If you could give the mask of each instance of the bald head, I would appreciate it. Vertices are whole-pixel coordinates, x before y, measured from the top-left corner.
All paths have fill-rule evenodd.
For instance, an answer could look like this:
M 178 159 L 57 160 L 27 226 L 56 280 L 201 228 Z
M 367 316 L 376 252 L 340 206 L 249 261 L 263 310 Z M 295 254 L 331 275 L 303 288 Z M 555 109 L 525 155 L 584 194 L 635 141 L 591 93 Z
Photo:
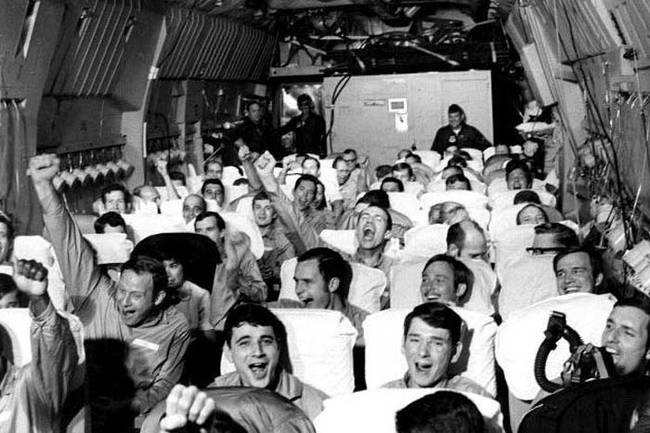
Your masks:
M 135 189 L 135 194 L 139 197 L 145 202 L 152 202 L 157 203 L 160 199 L 160 195 L 155 187 L 148 185 L 143 185 Z
M 475 222 L 471 220 L 465 220 L 451 225 L 447 234 L 447 245 L 448 249 L 447 254 L 453 257 L 464 259 L 474 259 L 485 260 L 487 257 L 488 250 L 486 237 L 481 227 Z

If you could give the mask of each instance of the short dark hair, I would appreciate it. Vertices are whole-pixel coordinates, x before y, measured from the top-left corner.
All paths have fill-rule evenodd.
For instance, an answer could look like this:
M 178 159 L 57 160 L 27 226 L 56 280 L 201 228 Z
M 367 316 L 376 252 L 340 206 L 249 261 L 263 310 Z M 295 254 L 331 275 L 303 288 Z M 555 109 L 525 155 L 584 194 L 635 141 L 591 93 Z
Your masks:
M 540 205 L 541 201 L 539 195 L 535 191 L 529 190 L 521 190 L 514 196 L 513 203 L 514 205 L 522 203 L 531 203 Z
M 512 160 L 507 163 L 505 168 L 506 172 L 506 181 L 514 170 L 521 169 L 524 173 L 528 185 L 531 186 L 533 180 L 531 172 L 529 166 L 523 162 L 516 160 Z
M 248 303 L 243 303 L 233 308 L 227 315 L 224 326 L 225 339 L 228 347 L 231 347 L 231 341 L 234 328 L 238 327 L 246 323 L 252 326 L 257 326 L 264 327 L 268 326 L 272 328 L 279 345 L 283 342 L 287 342 L 287 333 L 284 325 L 277 316 L 267 308 L 258 304 Z
M 313 183 L 315 188 L 316 188 L 318 183 L 318 179 L 314 176 L 309 174 L 301 174 L 296 181 L 294 188 L 294 191 L 299 187 L 301 183 L 306 182 L 311 182 Z
M 459 105 L 455 104 L 451 104 L 448 108 L 448 114 L 457 113 L 464 114 L 464 111 Z
M 650 316 L 650 298 L 636 289 L 636 288 L 631 289 L 630 287 L 623 287 L 618 290 L 619 293 L 626 293 L 626 296 L 618 300 L 615 304 L 613 308 L 620 307 L 633 307 L 643 311 L 646 315 Z M 647 328 L 647 332 L 646 351 L 650 346 L 650 319 Z
M 467 220 L 463 221 L 457 222 L 450 226 L 447 232 L 446 239 L 447 246 L 454 245 L 460 250 L 463 249 L 466 237 L 466 232 L 462 225 L 471 225 L 474 229 L 478 231 L 485 236 L 485 233 L 481 226 L 476 222 L 472 220 Z
M 338 156 L 336 156 L 332 163 L 332 168 L 336 169 L 336 167 L 339 162 L 343 162 L 343 163 L 347 164 L 347 163 L 344 158 L 340 155 Z
M 125 221 L 122 216 L 118 213 L 111 211 L 106 213 L 105 213 L 97 218 L 94 223 L 94 228 L 96 233 L 105 233 L 105 229 L 106 225 L 113 227 L 122 227 L 126 234 L 126 225 Z
M 0 298 L 12 293 L 17 293 L 18 303 L 20 307 L 27 307 L 29 300 L 27 296 L 24 292 L 19 291 L 17 286 L 12 276 L 0 273 Z
M 270 200 L 270 198 L 266 191 L 260 191 L 253 197 L 252 202 L 252 206 L 254 207 L 255 202 L 265 200 Z
M 534 203 L 530 203 L 520 209 L 518 212 L 516 216 L 516 222 L 519 226 L 522 212 L 526 209 L 533 207 L 541 211 L 545 218 L 545 222 L 548 223 L 548 216 L 546 212 L 540 205 Z
M 225 189 L 223 184 L 221 180 L 216 178 L 209 178 L 204 181 L 201 188 L 201 194 L 202 196 L 205 192 L 206 188 L 208 185 L 218 185 L 221 189 L 224 194 L 225 194 Z
M 589 258 L 592 271 L 592 276 L 594 279 L 603 272 L 603 265 L 602 258 L 598 252 L 589 248 L 582 246 L 575 246 L 562 251 L 556 254 L 553 260 L 553 269 L 556 274 L 557 272 L 557 267 L 560 260 L 567 256 L 571 254 L 578 253 L 583 253 L 587 254 Z
M 357 152 L 356 150 L 351 148 L 347 148 L 341 153 L 345 154 L 349 154 L 354 153 L 356 157 L 357 156 Z
M 302 94 L 298 96 L 297 101 L 297 105 L 299 106 L 305 103 L 310 103 L 308 104 L 313 105 L 314 103 L 311 97 L 307 94 Z
M 169 174 L 171 180 L 176 180 L 181 181 L 183 186 L 187 185 L 186 184 L 186 177 L 182 172 L 176 171 L 171 171 Z
M 462 174 L 455 174 L 450 176 L 445 180 L 445 184 L 447 187 L 455 183 L 459 182 L 463 183 L 467 186 L 468 190 L 472 189 L 470 180 Z
M 403 162 L 402 163 L 398 163 L 393 165 L 392 167 L 392 171 L 396 171 L 407 170 L 408 172 L 409 178 L 412 178 L 414 175 L 413 170 L 410 164 Z
M 166 292 L 168 285 L 168 277 L 164 265 L 158 260 L 151 257 L 138 255 L 138 256 L 132 257 L 122 265 L 121 270 L 122 274 L 129 269 L 139 275 L 145 274 L 146 273 L 151 274 L 153 283 L 153 292 L 155 296 L 161 291 Z
M 430 258 L 426 263 L 423 269 L 423 273 L 431 264 L 438 262 L 445 262 L 452 268 L 454 275 L 454 289 L 457 289 L 460 284 L 465 284 L 466 290 L 462 297 L 458 300 L 460 305 L 465 303 L 469 297 L 472 291 L 474 282 L 474 276 L 472 272 L 464 263 L 457 259 L 446 254 L 437 254 Z
M 425 396 L 411 403 L 396 413 L 395 422 L 397 433 L 483 433 L 487 431 L 483 417 L 481 413 L 473 402 L 466 396 L 457 392 L 443 390 Z
M 356 204 L 367 204 L 373 206 L 377 206 L 386 209 L 390 208 L 390 202 L 388 194 L 382 190 L 371 190 L 367 192 L 361 197 L 357 200 Z
M 456 344 L 460 341 L 463 321 L 460 316 L 445 304 L 438 302 L 428 302 L 417 306 L 407 315 L 404 321 L 403 335 L 405 339 L 407 335 L 413 319 L 418 318 L 425 322 L 429 326 L 442 329 L 447 329 L 450 333 L 452 343 Z
M 334 278 L 339 278 L 339 286 L 336 292 L 344 302 L 347 302 L 347 298 L 352 277 L 352 267 L 339 253 L 329 248 L 323 247 L 319 247 L 308 250 L 297 258 L 298 263 L 310 260 L 316 260 L 318 264 L 318 268 L 321 275 L 327 284 Z
M 233 182 L 233 186 L 246 185 L 250 185 L 249 179 L 241 177 L 243 178 L 239 178 L 234 181 Z
M 417 163 L 422 163 L 422 159 L 421 159 L 420 155 L 413 153 L 409 153 L 405 158 L 405 159 L 410 157 L 414 158 Z
M 447 166 L 446 168 L 455 167 L 461 168 L 462 169 L 467 167 L 467 159 L 462 156 L 458 153 L 457 153 L 448 161 Z
M 384 164 L 377 166 L 375 169 L 375 176 L 379 179 L 388 176 L 392 173 L 392 169 L 391 165 Z
M 104 204 L 106 203 L 106 196 L 112 192 L 119 191 L 123 193 L 125 201 L 127 204 L 131 202 L 130 192 L 122 185 L 117 183 L 113 183 L 103 188 L 101 192 L 101 199 Z
M 457 165 L 449 165 L 442 170 L 443 172 L 446 170 L 456 170 L 459 172 L 455 174 L 458 175 L 464 175 L 464 172 L 462 167 Z M 450 177 L 453 176 L 452 174 Z
M 258 105 L 261 109 L 262 105 L 259 100 L 248 100 L 245 105 L 245 109 L 248 111 L 252 105 Z
M 226 226 L 226 224 L 222 217 L 216 212 L 210 211 L 204 211 L 197 215 L 195 219 L 195 227 L 198 222 L 210 217 L 214 217 L 216 219 L 217 227 L 218 228 L 220 232 L 225 230 Z
M 577 247 L 580 244 L 578 236 L 571 228 L 559 223 L 545 223 L 537 225 L 534 229 L 535 235 L 542 234 L 556 234 L 558 243 L 560 243 L 565 248 Z
M 381 183 L 380 189 L 383 190 L 384 185 L 388 183 L 393 183 L 397 185 L 398 187 L 399 192 L 404 192 L 404 186 L 402 181 L 394 177 L 390 176 L 389 177 L 385 177 Z

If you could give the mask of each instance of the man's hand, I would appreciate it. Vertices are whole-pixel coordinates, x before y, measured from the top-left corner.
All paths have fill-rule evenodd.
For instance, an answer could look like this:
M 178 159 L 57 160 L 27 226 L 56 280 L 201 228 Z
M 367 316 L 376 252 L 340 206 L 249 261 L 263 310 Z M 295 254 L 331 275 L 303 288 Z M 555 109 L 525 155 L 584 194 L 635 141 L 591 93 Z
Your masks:
M 156 169 L 160 175 L 164 178 L 168 176 L 169 176 L 168 169 L 168 161 L 165 159 L 161 158 L 156 161 Z
M 250 247 L 250 240 L 247 235 L 239 231 L 227 230 L 225 234 L 224 245 L 226 252 L 226 270 L 233 271 L 238 269 L 245 253 Z
M 360 168 L 364 171 L 368 168 L 369 164 L 369 159 L 367 156 L 363 155 L 359 157 L 358 162 Z
M 43 154 L 41 155 L 37 155 L 31 158 L 30 157 L 29 166 L 27 173 L 35 184 L 51 183 L 53 178 L 59 171 L 60 161 L 57 155 L 53 154 Z
M 266 150 L 257 160 L 254 164 L 256 169 L 260 176 L 273 176 L 273 170 L 276 164 L 275 158 Z
M 171 391 L 166 400 L 166 414 L 160 423 L 161 433 L 168 433 L 185 427 L 189 424 L 194 424 L 199 426 L 202 433 L 207 433 L 208 422 L 215 411 L 215 402 L 203 392 L 200 392 L 195 386 L 186 387 L 182 385 L 176 385 Z
M 33 260 L 20 260 L 15 264 L 14 280 L 19 290 L 29 296 L 42 296 L 46 291 L 48 283 L 47 277 L 48 271 L 42 264 Z

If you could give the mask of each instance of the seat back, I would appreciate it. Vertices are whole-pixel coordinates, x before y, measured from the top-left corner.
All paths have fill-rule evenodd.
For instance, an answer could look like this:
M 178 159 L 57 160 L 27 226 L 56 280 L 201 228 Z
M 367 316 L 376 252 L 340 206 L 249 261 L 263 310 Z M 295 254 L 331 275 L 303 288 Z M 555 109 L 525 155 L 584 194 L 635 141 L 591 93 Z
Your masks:
M 347 254 L 352 255 L 356 252 L 358 246 L 356 238 L 355 230 L 338 230 L 324 229 L 319 235 L 322 240 L 332 247 Z
M 402 352 L 404 319 L 412 309 L 391 309 L 369 315 L 363 324 L 366 347 L 366 382 L 369 389 L 377 388 L 390 381 L 403 377 L 408 367 L 404 356 Z M 494 395 L 496 394 L 496 384 L 494 350 L 494 340 L 497 328 L 496 323 L 489 316 L 457 307 L 451 307 L 455 312 L 461 316 L 466 326 L 462 339 L 463 343 L 463 349 L 459 361 L 449 368 L 452 375 L 459 374 L 472 380 Z
M 428 258 L 436 254 L 444 253 L 447 249 L 446 238 L 449 226 L 442 224 L 434 224 L 415 227 L 406 231 L 404 237 L 405 243 L 405 247 L 402 251 L 402 257 L 417 258 Z
M 488 203 L 488 197 L 476 191 L 452 190 L 453 191 L 433 192 L 424 194 L 420 199 L 422 203 L 422 207 L 427 210 L 432 206 L 440 203 L 449 202 L 455 202 L 460 204 L 467 208 L 486 207 Z
M 289 356 L 293 374 L 302 381 L 319 389 L 331 396 L 335 396 L 350 393 L 354 390 L 354 381 L 352 351 L 357 337 L 357 332 L 349 320 L 338 311 L 311 309 L 272 309 L 273 313 L 281 320 L 287 330 Z M 221 372 L 225 373 L 234 371 L 234 365 L 223 355 L 221 363 Z
M 566 314 L 567 324 L 577 332 L 585 343 L 591 343 L 597 346 L 601 346 L 601 337 L 608 317 L 616 300 L 612 295 L 597 295 L 581 293 L 552 297 L 513 314 L 498 328 L 495 344 L 495 352 L 496 358 L 504 373 L 510 392 L 520 400 L 533 400 L 540 390 L 534 375 L 534 365 L 537 352 L 545 336 L 545 332 L 551 312 L 556 311 Z M 569 344 L 564 340 L 560 340 L 556 349 L 549 355 L 546 365 L 546 376 L 551 379 L 560 377 L 564 363 L 570 357 Z
M 352 304 L 370 313 L 379 311 L 380 307 L 380 298 L 386 287 L 387 283 L 387 277 L 381 270 L 372 268 L 358 263 L 351 263 L 353 274 L 348 295 L 348 301 Z M 293 278 L 297 262 L 297 258 L 292 258 L 284 262 L 281 266 L 281 287 L 279 298 L 284 299 L 298 300 L 295 290 L 295 282 Z
M 182 218 L 177 218 L 167 215 L 149 215 L 123 214 L 127 227 L 132 232 L 135 245 L 141 240 L 152 235 L 162 233 L 185 232 L 187 231 Z
M 385 433 L 395 433 L 395 418 L 397 411 L 418 399 L 438 391 L 434 389 L 373 389 L 333 398 L 326 401 L 324 411 L 315 419 L 314 424 L 318 433 L 357 433 L 362 432 Z M 502 416 L 499 403 L 489 398 L 470 393 L 462 393 L 474 403 L 484 418 L 489 427 L 486 431 L 502 431 Z

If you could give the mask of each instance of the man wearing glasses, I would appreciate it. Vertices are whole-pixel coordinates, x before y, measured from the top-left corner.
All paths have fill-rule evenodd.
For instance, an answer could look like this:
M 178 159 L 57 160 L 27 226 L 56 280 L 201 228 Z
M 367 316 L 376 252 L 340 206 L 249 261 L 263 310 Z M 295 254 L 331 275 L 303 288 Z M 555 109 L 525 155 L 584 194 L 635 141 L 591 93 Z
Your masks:
M 294 145 L 297 154 L 302 155 L 309 153 L 317 155 L 322 158 L 326 156 L 327 152 L 326 143 L 326 130 L 324 118 L 314 112 L 314 103 L 310 96 L 306 94 L 302 94 L 297 99 L 297 103 L 300 110 L 301 114 L 292 118 L 288 123 L 276 130 L 276 134 L 283 135 L 289 132 L 294 132 L 295 136 Z

